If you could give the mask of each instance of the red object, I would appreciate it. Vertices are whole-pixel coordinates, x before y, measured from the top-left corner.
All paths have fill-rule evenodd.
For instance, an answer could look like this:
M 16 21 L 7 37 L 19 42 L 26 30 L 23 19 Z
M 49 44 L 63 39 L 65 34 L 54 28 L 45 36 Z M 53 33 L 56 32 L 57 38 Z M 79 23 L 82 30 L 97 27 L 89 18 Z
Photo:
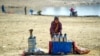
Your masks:
M 71 8 L 70 11 L 73 12 L 74 12 L 74 8 Z
M 24 50 L 21 56 L 25 56 L 25 52 Z
M 73 40 L 73 53 L 77 52 L 75 50 L 76 46 L 75 48 L 75 42 Z
M 49 41 L 49 54 L 51 54 L 52 48 L 52 41 Z
M 80 49 L 79 48 L 75 41 L 73 41 L 73 51 L 76 51 L 76 49 Z

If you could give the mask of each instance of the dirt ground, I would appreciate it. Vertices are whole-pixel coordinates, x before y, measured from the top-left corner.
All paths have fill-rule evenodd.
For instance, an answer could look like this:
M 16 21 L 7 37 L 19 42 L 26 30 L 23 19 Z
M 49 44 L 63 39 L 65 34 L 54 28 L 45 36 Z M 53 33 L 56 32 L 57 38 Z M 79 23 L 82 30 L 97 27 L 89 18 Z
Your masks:
M 20 55 L 24 49 L 25 50 L 28 46 L 28 45 L 27 41 L 29 36 L 29 32 L 28 30 L 32 28 L 33 30 L 34 28 L 33 34 L 36 36 L 37 40 L 37 47 L 45 49 L 48 49 L 48 42 L 50 41 L 50 37 L 49 30 L 51 22 L 52 21 L 54 17 L 52 16 L 39 16 L 29 15 L 25 15 L 9 14 L 1 14 L 0 12 L 0 56 L 20 56 Z M 80 55 L 82 56 L 100 56 L 100 17 L 59 17 L 61 22 L 62 22 L 63 28 L 62 32 L 68 34 L 68 40 L 73 40 L 77 42 L 79 46 L 87 48 L 91 50 L 91 52 L 90 53 L 85 55 Z M 76 56 L 74 55 L 72 54 L 72 56 Z M 79 55 L 75 55 L 78 56 L 79 56 Z

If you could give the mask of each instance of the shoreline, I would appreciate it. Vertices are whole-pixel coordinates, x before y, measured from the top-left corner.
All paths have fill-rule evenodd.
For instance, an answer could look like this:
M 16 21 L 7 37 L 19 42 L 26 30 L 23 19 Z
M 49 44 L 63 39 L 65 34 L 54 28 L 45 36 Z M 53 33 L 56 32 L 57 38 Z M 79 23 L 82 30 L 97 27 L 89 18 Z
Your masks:
M 1 0 L 0 3 L 0 7 L 3 3 L 5 6 L 9 6 L 20 7 L 26 7 L 24 6 L 29 7 L 31 7 L 37 10 L 42 9 L 45 7 L 61 7 L 66 6 L 64 7 L 68 6 L 67 7 L 79 6 L 83 5 L 87 5 L 100 4 L 100 1 L 94 1 L 92 2 L 90 1 L 86 2 L 88 1 L 75 0 L 77 1 L 72 0 L 74 1 L 63 1 L 59 0 L 61 1 L 54 0 L 56 1 L 46 0 L 40 0 L 42 1 L 38 0 L 37 1 L 35 0 L 29 0 L 31 1 L 25 0 L 8 0 L 10 1 L 5 0 Z M 23 4 L 22 5 L 22 3 L 23 3 Z M 47 5 L 47 3 L 48 3 L 48 4 Z

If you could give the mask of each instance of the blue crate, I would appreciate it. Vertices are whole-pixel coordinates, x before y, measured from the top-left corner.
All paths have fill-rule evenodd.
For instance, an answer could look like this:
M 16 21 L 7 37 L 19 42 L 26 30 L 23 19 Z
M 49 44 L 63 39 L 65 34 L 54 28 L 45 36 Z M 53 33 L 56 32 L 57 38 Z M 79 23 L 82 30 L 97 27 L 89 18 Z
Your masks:
M 67 54 L 72 52 L 72 42 L 52 42 L 52 54 L 61 54 L 62 53 Z

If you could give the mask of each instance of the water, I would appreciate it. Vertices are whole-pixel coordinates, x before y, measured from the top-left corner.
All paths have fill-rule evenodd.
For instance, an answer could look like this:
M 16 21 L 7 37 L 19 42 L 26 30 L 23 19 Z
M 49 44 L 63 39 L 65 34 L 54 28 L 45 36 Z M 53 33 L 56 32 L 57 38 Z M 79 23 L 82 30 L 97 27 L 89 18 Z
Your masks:
M 95 4 L 91 5 L 82 5 L 73 7 L 75 8 L 75 11 L 77 11 L 78 16 L 100 16 L 100 4 Z M 43 15 L 48 15 L 61 16 L 69 16 L 70 15 L 70 11 L 68 10 L 72 7 L 48 7 L 42 10 L 42 12 Z
M 74 6 L 74 7 L 77 12 L 78 16 L 100 16 L 100 4 L 95 4 L 91 5 L 86 5 Z M 68 6 L 64 7 L 50 7 L 42 8 L 42 15 L 47 15 L 60 16 L 69 16 L 70 15 L 70 11 L 68 10 L 72 7 L 66 7 Z M 24 7 L 18 8 L 8 8 L 6 5 L 6 11 L 9 13 L 15 13 L 20 14 L 24 14 Z M 34 10 L 34 8 L 32 8 L 28 7 L 27 10 L 27 14 L 30 14 L 30 9 L 33 9 L 33 14 L 37 14 L 37 11 L 39 10 Z M 1 12 L 1 7 L 0 9 L 0 14 Z

